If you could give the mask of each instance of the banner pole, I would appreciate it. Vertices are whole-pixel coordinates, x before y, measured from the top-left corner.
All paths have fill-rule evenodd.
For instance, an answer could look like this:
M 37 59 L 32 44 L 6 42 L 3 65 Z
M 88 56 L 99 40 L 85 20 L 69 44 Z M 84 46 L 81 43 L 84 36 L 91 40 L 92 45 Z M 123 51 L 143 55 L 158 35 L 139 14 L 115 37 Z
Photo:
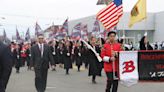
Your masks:
M 115 67 L 115 61 L 112 61 L 113 73 L 113 78 L 114 80 L 118 80 L 119 79 L 116 75 L 115 70 L 116 72 Z M 111 49 L 112 49 L 112 54 L 112 56 L 116 56 L 114 55 L 113 54 L 114 53 L 115 53 L 117 52 L 113 50 L 113 46 Z M 114 27 L 114 31 L 116 32 L 117 28 L 117 27 L 118 26 Z

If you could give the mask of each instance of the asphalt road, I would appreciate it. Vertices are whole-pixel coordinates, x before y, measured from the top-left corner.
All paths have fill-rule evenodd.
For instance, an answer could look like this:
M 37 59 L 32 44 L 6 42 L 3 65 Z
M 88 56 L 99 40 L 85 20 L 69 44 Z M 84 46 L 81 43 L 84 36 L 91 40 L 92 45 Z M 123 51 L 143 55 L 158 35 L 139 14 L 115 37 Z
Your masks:
M 57 67 L 57 71 L 49 71 L 48 78 L 47 88 L 46 92 L 105 92 L 106 78 L 104 72 L 102 77 L 97 77 L 97 84 L 92 84 L 91 79 L 91 77 L 88 77 L 88 70 L 82 69 L 82 71 L 81 72 L 77 72 L 77 69 L 75 68 L 70 71 L 70 75 L 65 75 L 65 73 L 64 69 L 58 68 Z M 34 72 L 32 71 L 27 71 L 27 69 L 25 68 L 21 68 L 20 74 L 16 74 L 15 71 L 15 69 L 13 69 L 6 92 L 36 92 L 34 84 Z M 139 83 L 131 87 L 126 87 L 120 84 L 119 83 L 119 87 L 118 92 L 164 92 L 164 83 L 145 83 L 141 82 L 143 83 Z

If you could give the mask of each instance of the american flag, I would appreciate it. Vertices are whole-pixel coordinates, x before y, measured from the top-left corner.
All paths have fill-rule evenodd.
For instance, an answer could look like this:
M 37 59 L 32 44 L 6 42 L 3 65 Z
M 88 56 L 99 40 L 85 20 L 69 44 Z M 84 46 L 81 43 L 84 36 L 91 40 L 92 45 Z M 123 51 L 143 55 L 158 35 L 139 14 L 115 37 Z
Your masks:
M 71 39 L 80 39 L 81 35 L 82 23 L 79 23 L 75 25 L 72 31 L 71 37 L 73 38 Z
M 95 20 L 94 25 L 92 32 L 99 32 L 100 30 L 100 26 L 98 20 Z
M 81 31 L 81 29 L 82 23 L 81 22 L 77 24 L 74 26 L 74 30 L 75 29 L 79 31 Z
M 58 29 L 56 30 L 58 30 L 56 34 L 55 35 L 56 38 L 59 39 L 64 39 L 67 35 L 67 34 L 63 28 L 62 27 Z
M 123 7 L 122 0 L 116 0 L 114 1 L 117 7 L 118 19 L 120 19 L 122 17 L 123 13 Z
M 35 29 L 35 36 L 38 36 L 39 34 L 40 32 L 41 34 L 42 30 L 39 24 L 36 22 Z
M 80 33 L 81 32 L 82 24 L 83 23 L 79 23 L 75 25 L 72 31 L 72 33 L 79 32 Z
M 94 36 L 99 35 L 100 31 L 100 26 L 98 20 L 95 20 L 92 32 L 92 36 Z
M 67 33 L 68 36 L 68 17 L 63 24 L 61 30 L 66 33 Z
M 121 16 L 123 15 L 123 11 L 122 0 L 115 0 L 111 2 L 110 2 L 108 6 L 104 8 L 99 12 L 98 12 L 97 16 L 96 16 L 98 20 L 102 23 L 106 30 L 109 31 L 109 30 L 117 25 Z
M 54 22 L 51 27 L 50 26 L 51 30 L 50 28 L 51 32 L 49 35 L 49 38 L 53 38 L 56 37 L 57 33 L 58 35 L 59 29 L 59 25 L 54 25 Z
M 55 36 L 55 37 L 59 39 L 64 39 L 67 35 L 68 37 L 68 18 L 67 18 L 61 27 L 62 28 L 59 28 Z
M 18 30 L 16 26 L 16 38 L 17 42 L 19 40 L 21 40 L 21 38 Z
M 30 29 L 28 28 L 26 33 L 25 38 L 26 41 L 30 40 Z
M 88 38 L 88 28 L 87 24 L 83 26 L 81 32 L 81 38 L 84 39 Z
M 64 39 L 66 36 L 66 34 L 60 33 L 58 33 L 55 37 L 55 38 L 60 39 Z

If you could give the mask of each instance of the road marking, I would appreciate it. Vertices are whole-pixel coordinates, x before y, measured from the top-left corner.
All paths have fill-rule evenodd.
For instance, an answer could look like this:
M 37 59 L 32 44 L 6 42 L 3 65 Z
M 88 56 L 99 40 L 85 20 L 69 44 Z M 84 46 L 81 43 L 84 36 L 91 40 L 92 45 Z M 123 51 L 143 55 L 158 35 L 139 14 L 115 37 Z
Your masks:
M 49 87 L 45 87 L 48 89 L 55 89 L 57 87 L 47 86 Z

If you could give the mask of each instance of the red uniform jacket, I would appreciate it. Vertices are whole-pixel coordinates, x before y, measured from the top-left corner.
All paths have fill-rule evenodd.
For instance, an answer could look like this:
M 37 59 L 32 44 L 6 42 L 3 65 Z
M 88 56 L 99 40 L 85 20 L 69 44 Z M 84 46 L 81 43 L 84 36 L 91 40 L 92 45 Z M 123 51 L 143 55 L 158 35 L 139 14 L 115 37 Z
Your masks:
M 122 50 L 121 45 L 122 44 L 116 43 L 113 44 L 107 43 L 105 45 L 104 43 L 104 48 L 102 49 L 101 54 L 102 59 L 104 59 L 104 57 L 108 57 L 111 58 L 112 56 L 112 50 L 115 51 L 119 52 L 120 51 Z M 104 68 L 105 72 L 113 72 L 113 66 L 112 61 L 108 61 L 110 62 L 104 62 Z M 118 57 L 115 62 L 114 60 L 115 66 L 114 72 L 117 72 L 118 70 L 118 60 L 119 62 Z
M 23 58 L 27 57 L 26 50 L 27 50 L 24 46 L 21 51 L 21 57 L 23 57 Z

